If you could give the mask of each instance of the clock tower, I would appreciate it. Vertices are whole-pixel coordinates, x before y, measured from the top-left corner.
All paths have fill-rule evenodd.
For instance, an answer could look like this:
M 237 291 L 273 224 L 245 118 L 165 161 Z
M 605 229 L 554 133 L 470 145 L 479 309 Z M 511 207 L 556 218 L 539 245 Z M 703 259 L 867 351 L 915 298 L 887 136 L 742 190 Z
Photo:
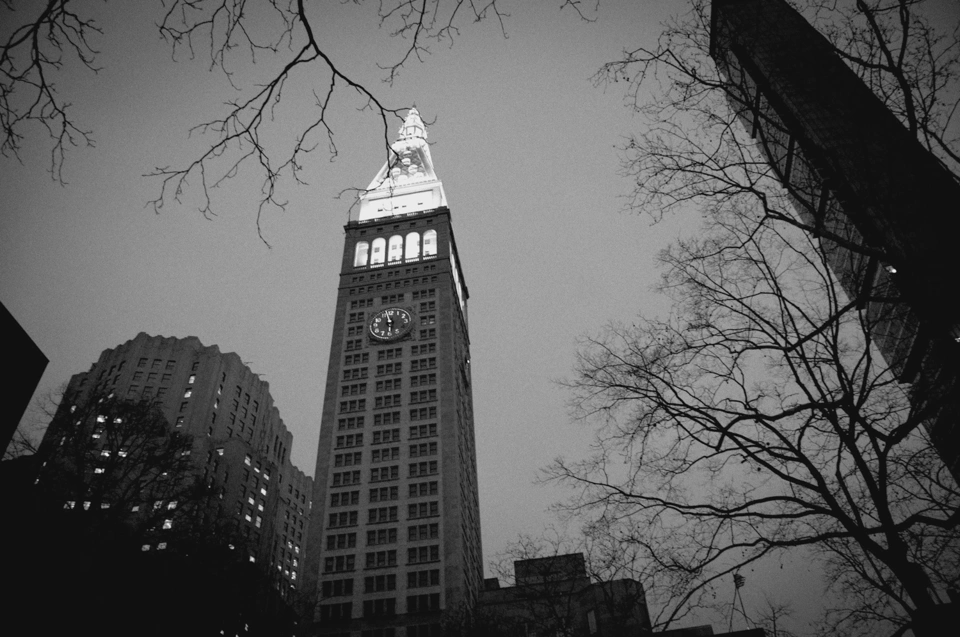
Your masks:
M 308 594 L 305 633 L 362 637 L 432 637 L 440 633 L 441 622 L 456 622 L 473 608 L 483 583 L 467 313 L 467 293 L 443 187 L 435 172 L 424 125 L 415 107 L 407 115 L 389 159 L 360 198 L 358 213 L 347 224 L 322 414 L 304 584 Z

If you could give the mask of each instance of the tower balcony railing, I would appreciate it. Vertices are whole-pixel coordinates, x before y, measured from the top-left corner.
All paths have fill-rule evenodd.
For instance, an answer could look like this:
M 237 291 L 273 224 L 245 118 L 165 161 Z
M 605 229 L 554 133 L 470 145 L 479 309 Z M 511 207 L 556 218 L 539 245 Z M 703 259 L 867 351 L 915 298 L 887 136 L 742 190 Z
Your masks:
M 368 225 L 378 223 L 386 223 L 394 219 L 425 215 L 433 213 L 445 208 L 442 205 L 441 207 L 398 213 L 387 216 L 361 220 L 350 220 L 350 225 Z
M 421 255 L 416 257 L 412 257 L 400 259 L 396 259 L 385 262 L 357 266 L 353 266 L 353 269 L 358 271 L 383 268 L 398 265 L 402 265 L 437 259 L 439 255 L 435 254 L 431 254 L 429 255 Z

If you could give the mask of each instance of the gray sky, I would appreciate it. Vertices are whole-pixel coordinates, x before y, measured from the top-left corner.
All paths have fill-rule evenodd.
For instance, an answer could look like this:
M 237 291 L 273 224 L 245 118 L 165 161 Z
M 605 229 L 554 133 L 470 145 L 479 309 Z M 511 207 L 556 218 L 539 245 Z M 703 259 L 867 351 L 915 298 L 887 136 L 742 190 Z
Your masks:
M 407 67 L 391 91 L 374 64 L 389 62 L 398 48 L 367 7 L 329 2 L 317 36 L 333 59 L 396 105 L 416 103 L 427 123 L 436 170 L 445 187 L 470 295 L 469 308 L 484 550 L 489 557 L 522 532 L 535 532 L 551 519 L 544 510 L 563 493 L 532 484 L 538 469 L 560 454 L 575 454 L 590 441 L 589 430 L 570 422 L 565 407 L 566 394 L 552 382 L 571 373 L 578 335 L 596 330 L 608 319 L 627 319 L 661 301 L 650 292 L 655 281 L 654 256 L 669 240 L 672 229 L 620 211 L 630 182 L 618 176 L 617 143 L 636 123 L 618 91 L 593 88 L 590 77 L 625 46 L 653 41 L 676 2 L 609 2 L 592 25 L 552 1 L 508 4 L 507 39 L 493 21 L 467 26 L 451 48 L 437 47 L 424 64 Z M 174 62 L 153 26 L 160 13 L 143 12 L 141 3 L 113 3 L 97 17 L 104 29 L 98 75 L 71 67 L 57 81 L 82 125 L 94 131 L 97 147 L 70 152 L 64 172 L 68 186 L 55 185 L 46 172 L 48 147 L 39 129 L 22 166 L 5 160 L 0 178 L 5 211 L 0 220 L 0 298 L 51 360 L 37 392 L 48 392 L 95 362 L 100 352 L 144 332 L 166 336 L 198 336 L 203 343 L 236 353 L 267 381 L 284 422 L 294 435 L 293 462 L 312 475 L 348 202 L 334 198 L 343 188 L 366 186 L 383 164 L 382 132 L 376 117 L 355 111 L 362 104 L 347 92 L 340 93 L 332 120 L 340 153 L 333 163 L 321 149 L 305 167 L 307 187 L 284 183 L 287 211 L 268 210 L 261 221 L 270 250 L 256 237 L 257 175 L 248 170 L 213 192 L 216 218 L 207 221 L 196 211 L 197 189 L 187 191 L 184 206 L 167 206 L 158 216 L 146 203 L 157 195 L 159 181 L 141 176 L 159 166 L 178 164 L 206 143 L 187 129 L 220 113 L 220 104 L 241 95 L 201 57 Z M 287 89 L 271 133 L 286 143 L 296 131 L 297 113 L 313 105 L 308 90 L 322 90 L 328 78 L 319 70 Z M 248 87 L 267 71 L 236 57 L 237 81 Z M 391 123 L 391 142 L 400 122 Z
M 406 67 L 392 89 L 380 83 L 376 62 L 388 63 L 400 44 L 376 26 L 375 7 L 326 2 L 317 36 L 332 59 L 395 105 L 416 104 L 427 123 L 436 170 L 446 191 L 468 288 L 483 545 L 487 561 L 521 533 L 536 533 L 554 520 L 546 510 L 565 493 L 533 484 L 539 469 L 558 455 L 581 456 L 592 438 L 590 429 L 569 420 L 565 392 L 553 382 L 572 373 L 578 336 L 596 331 L 603 323 L 663 311 L 666 301 L 655 294 L 655 256 L 696 214 L 652 226 L 647 218 L 620 212 L 632 184 L 618 174 L 618 142 L 641 123 L 624 105 L 619 87 L 594 88 L 590 76 L 625 47 L 653 46 L 663 20 L 685 7 L 681 0 L 603 1 L 595 23 L 583 23 L 558 1 L 507 2 L 506 40 L 492 21 L 466 26 L 451 48 L 439 45 L 423 64 Z M 333 163 L 321 150 L 304 165 L 305 187 L 284 182 L 285 211 L 267 210 L 261 221 L 270 250 L 257 238 L 255 220 L 259 189 L 254 174 L 246 170 L 214 192 L 216 217 L 207 221 L 195 209 L 197 190 L 188 191 L 183 206 L 167 206 L 158 216 L 145 204 L 157 194 L 160 182 L 141 176 L 158 166 L 178 164 L 207 142 L 187 129 L 217 115 L 223 102 L 241 96 L 204 58 L 173 60 L 153 25 L 160 19 L 160 3 L 90 3 L 106 33 L 97 42 L 102 70 L 96 75 L 69 64 L 57 82 L 84 128 L 93 129 L 97 148 L 71 151 L 64 172 L 68 186 L 55 185 L 46 172 L 48 147 L 39 129 L 22 165 L 6 159 L 0 171 L 0 298 L 51 360 L 37 393 L 49 392 L 93 363 L 103 349 L 114 347 L 143 331 L 153 335 L 189 337 L 236 353 L 267 381 L 285 423 L 294 435 L 293 461 L 308 473 L 313 472 L 348 201 L 334 199 L 342 189 L 367 185 L 383 163 L 382 133 L 377 122 L 350 93 L 339 93 L 332 119 L 340 154 Z M 298 115 L 312 106 L 311 90 L 322 90 L 328 78 L 320 69 L 288 85 L 271 131 L 277 141 L 290 142 Z M 237 57 L 237 82 L 248 87 L 270 69 Z M 748 608 L 763 596 L 748 584 L 743 593 Z

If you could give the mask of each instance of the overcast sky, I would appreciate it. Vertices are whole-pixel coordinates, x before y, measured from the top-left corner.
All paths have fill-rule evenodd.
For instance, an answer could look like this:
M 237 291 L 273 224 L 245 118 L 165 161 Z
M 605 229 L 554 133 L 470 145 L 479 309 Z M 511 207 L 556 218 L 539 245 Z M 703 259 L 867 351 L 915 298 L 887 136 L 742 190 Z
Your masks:
M 452 47 L 439 46 L 423 63 L 406 67 L 392 89 L 381 83 L 377 64 L 391 61 L 399 43 L 377 27 L 374 7 L 327 1 L 317 22 L 319 41 L 334 61 L 395 106 L 416 104 L 427 124 L 436 171 L 445 187 L 468 289 L 483 548 L 487 562 L 522 533 L 537 533 L 554 520 L 547 507 L 565 496 L 561 490 L 534 485 L 539 469 L 558 455 L 581 456 L 592 438 L 589 428 L 571 421 L 565 405 L 568 394 L 554 382 L 572 373 L 578 336 L 595 332 L 605 323 L 665 310 L 665 300 L 656 294 L 656 253 L 698 219 L 694 213 L 653 226 L 647 217 L 621 212 L 632 184 L 618 174 L 618 143 L 641 123 L 624 104 L 620 87 L 595 88 L 590 77 L 626 47 L 653 46 L 662 21 L 686 7 L 681 0 L 603 1 L 595 23 L 584 23 L 558 0 L 507 2 L 506 39 L 495 22 L 467 23 Z M 244 171 L 214 192 L 215 217 L 207 220 L 195 210 L 196 190 L 187 191 L 184 206 L 169 205 L 158 215 L 145 204 L 156 196 L 160 183 L 143 175 L 160 166 L 180 164 L 206 142 L 187 128 L 220 114 L 222 102 L 241 96 L 202 56 L 174 60 L 153 26 L 160 18 L 160 3 L 90 3 L 106 34 L 96 41 L 102 70 L 96 75 L 70 64 L 57 80 L 82 127 L 93 130 L 97 148 L 71 151 L 64 170 L 65 188 L 53 183 L 45 171 L 49 149 L 39 129 L 20 163 L 4 159 L 0 176 L 0 298 L 51 361 L 37 393 L 50 392 L 110 349 L 140 333 L 197 338 L 235 353 L 266 380 L 285 424 L 294 435 L 293 462 L 313 474 L 348 201 L 335 199 L 342 189 L 367 185 L 383 163 L 382 129 L 350 93 L 338 93 L 331 119 L 340 153 L 333 162 L 321 149 L 303 168 L 308 185 L 282 184 L 286 211 L 267 210 L 260 221 L 269 249 L 256 236 L 258 182 L 253 171 Z M 299 116 L 312 107 L 311 90 L 323 90 L 329 76 L 320 68 L 289 83 L 270 135 L 283 142 L 291 140 Z M 247 88 L 270 69 L 236 58 L 237 81 Z M 763 593 L 743 589 L 748 608 Z

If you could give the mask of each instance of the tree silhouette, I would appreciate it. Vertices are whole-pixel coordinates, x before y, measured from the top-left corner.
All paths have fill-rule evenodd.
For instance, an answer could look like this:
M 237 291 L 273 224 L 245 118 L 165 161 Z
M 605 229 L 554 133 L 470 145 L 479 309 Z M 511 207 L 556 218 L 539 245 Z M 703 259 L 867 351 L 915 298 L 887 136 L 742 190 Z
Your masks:
M 772 222 L 759 224 L 741 210 L 715 210 L 705 235 L 681 242 L 663 254 L 663 289 L 676 302 L 669 318 L 613 326 L 583 343 L 572 387 L 578 416 L 599 424 L 593 455 L 581 461 L 558 460 L 548 469 L 549 478 L 574 487 L 578 495 L 563 507 L 570 514 L 590 516 L 593 531 L 640 552 L 644 584 L 660 625 L 668 625 L 692 607 L 707 604 L 714 584 L 759 560 L 805 546 L 825 559 L 836 601 L 831 628 L 839 634 L 873 634 L 886 625 L 891 631 L 908 627 L 921 636 L 960 575 L 960 493 L 923 427 L 936 405 L 913 401 L 874 347 L 875 317 L 868 310 L 871 298 L 847 298 L 829 266 L 831 256 L 822 243 L 795 228 Z
M 214 213 L 209 190 L 224 183 L 249 164 L 255 167 L 262 179 L 259 212 L 267 206 L 283 208 L 285 203 L 276 190 L 283 175 L 300 182 L 303 163 L 309 154 L 325 149 L 331 158 L 338 154 L 330 112 L 336 105 L 356 98 L 382 122 L 383 148 L 389 161 L 391 129 L 410 105 L 390 104 L 389 89 L 406 66 L 423 60 L 437 46 L 450 46 L 465 26 L 489 20 L 496 23 L 504 36 L 507 16 L 496 0 L 383 0 L 378 5 L 379 28 L 403 43 L 395 58 L 377 63 L 386 87 L 372 87 L 346 69 L 349 65 L 319 41 L 316 28 L 324 18 L 323 5 L 299 0 L 252 3 L 245 0 L 173 1 L 155 4 L 159 13 L 157 33 L 170 45 L 173 57 L 207 57 L 211 69 L 221 71 L 240 92 L 219 114 L 189 130 L 209 137 L 208 145 L 179 165 L 157 167 L 152 174 L 159 182 L 158 196 L 151 202 L 157 212 L 172 201 L 178 203 L 191 183 L 196 183 L 201 193 L 200 212 L 208 217 Z M 4 1 L 5 22 L 12 25 L 0 51 L 0 154 L 17 158 L 31 139 L 31 127 L 40 126 L 50 136 L 50 172 L 55 180 L 63 182 L 63 163 L 71 147 L 94 145 L 94 134 L 73 116 L 69 95 L 60 94 L 56 80 L 65 67 L 77 63 L 92 71 L 98 71 L 97 41 L 103 32 L 91 15 L 89 0 L 47 0 L 42 6 L 18 8 L 25 16 L 18 19 L 12 0 Z M 287 99 L 282 92 L 289 82 L 312 87 L 314 102 L 296 109 L 305 117 L 291 145 L 284 146 L 271 139 L 270 123 L 277 108 Z M 256 64 L 256 82 L 249 86 L 238 86 L 238 70 Z M 561 0 L 560 8 L 569 7 L 583 19 L 590 19 L 579 0 Z
M 901 345 L 917 337 L 917 324 L 897 319 L 905 307 L 884 263 L 890 263 L 883 247 L 862 240 L 850 221 L 827 205 L 827 214 L 809 207 L 813 190 L 823 185 L 810 165 L 795 165 L 795 173 L 810 179 L 785 179 L 773 158 L 782 151 L 774 134 L 753 139 L 740 122 L 756 114 L 744 86 L 720 71 L 710 56 L 710 3 L 694 0 L 691 12 L 667 25 L 657 47 L 629 50 L 598 73 L 597 83 L 626 82 L 630 104 L 643 116 L 644 126 L 624 145 L 624 171 L 636 184 L 629 208 L 656 218 L 697 205 L 706 220 L 704 234 L 679 242 L 663 254 L 663 290 L 676 302 L 669 318 L 612 326 L 583 344 L 577 375 L 571 382 L 579 416 L 600 423 L 594 454 L 582 461 L 558 460 L 548 476 L 577 488 L 579 496 L 565 506 L 569 514 L 591 514 L 591 528 L 644 552 L 644 582 L 661 626 L 670 625 L 691 608 L 710 604 L 713 584 L 764 557 L 806 546 L 824 559 L 835 605 L 825 617 L 829 632 L 871 634 L 881 629 L 925 635 L 958 576 L 956 484 L 938 458 L 924 426 L 935 418 L 947 397 L 932 383 L 900 384 L 902 361 L 886 362 L 877 351 L 892 322 L 902 327 Z M 915 2 L 811 2 L 804 3 L 806 14 L 882 101 L 955 178 L 959 174 L 954 129 L 960 49 L 956 34 L 940 37 Z

